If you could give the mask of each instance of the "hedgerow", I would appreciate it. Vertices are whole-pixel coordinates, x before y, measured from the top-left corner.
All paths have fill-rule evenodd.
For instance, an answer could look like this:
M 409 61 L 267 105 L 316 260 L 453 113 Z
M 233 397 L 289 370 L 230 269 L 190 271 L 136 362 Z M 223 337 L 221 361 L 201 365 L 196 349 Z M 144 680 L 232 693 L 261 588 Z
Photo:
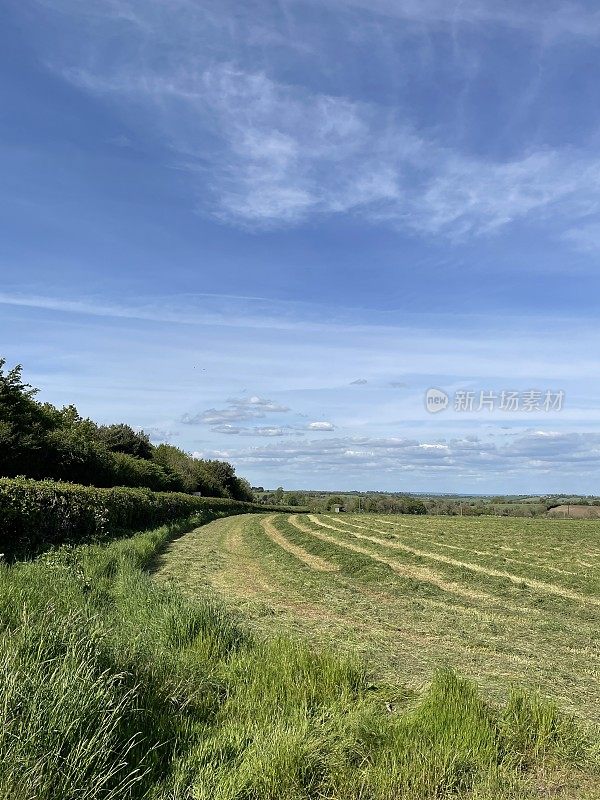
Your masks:
M 224 498 L 208 498 L 173 492 L 155 492 L 148 489 L 119 487 L 101 488 L 51 481 L 38 481 L 26 478 L 0 478 L 0 551 L 7 556 L 33 554 L 48 545 L 77 541 L 87 537 L 101 536 L 119 531 L 154 527 L 200 513 L 203 519 L 249 512 L 263 512 L 268 509 L 261 505 Z

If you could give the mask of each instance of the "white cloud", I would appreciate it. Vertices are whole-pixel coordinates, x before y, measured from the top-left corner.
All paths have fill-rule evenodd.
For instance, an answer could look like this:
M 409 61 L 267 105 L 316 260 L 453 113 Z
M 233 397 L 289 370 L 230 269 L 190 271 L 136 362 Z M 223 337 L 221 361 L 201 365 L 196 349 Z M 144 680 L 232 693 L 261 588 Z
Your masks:
M 314 431 L 334 431 L 335 429 L 334 425 L 330 422 L 324 421 L 316 421 L 308 424 L 307 429 Z
M 600 12 L 574 0 L 545 0 L 541 3 L 523 3 L 516 0 L 384 0 L 315 0 L 319 7 L 333 10 L 340 25 L 346 20 L 355 21 L 352 11 L 364 12 L 367 16 L 383 16 L 423 26 L 507 27 L 527 32 L 548 42 L 565 37 L 593 38 L 600 33 Z M 200 25 L 208 27 L 212 33 L 220 32 L 232 35 L 243 30 L 249 42 L 264 45 L 272 44 L 303 49 L 310 47 L 307 42 L 297 40 L 293 10 L 304 6 L 308 0 L 289 0 L 283 6 L 288 29 L 274 27 L 272 3 L 254 3 L 246 16 L 225 0 L 217 2 L 192 0 L 120 0 L 97 0 L 93 3 L 82 3 L 77 0 L 37 0 L 38 4 L 73 15 L 98 19 L 110 19 L 158 36 L 166 30 L 197 30 Z
M 447 441 L 426 441 L 404 438 L 345 437 L 337 439 L 302 441 L 292 444 L 280 444 L 229 452 L 229 456 L 241 467 L 272 470 L 303 471 L 309 464 L 311 473 L 335 473 L 350 469 L 361 475 L 369 468 L 377 469 L 379 474 L 408 472 L 418 476 L 430 476 L 445 472 L 453 478 L 473 478 L 505 475 L 520 476 L 522 480 L 533 470 L 551 470 L 557 474 L 585 474 L 596 471 L 600 465 L 600 433 L 562 433 L 537 431 L 527 433 L 517 433 L 500 445 L 493 441 L 485 441 L 473 436 L 451 439 Z
M 244 421 L 265 416 L 259 412 L 253 412 L 249 410 L 234 408 L 219 409 L 211 408 L 196 414 L 186 413 L 182 415 L 181 422 L 187 425 L 192 425 L 203 424 L 214 425 L 236 421 Z
M 598 253 L 600 250 L 600 221 L 596 221 L 585 224 L 570 229 L 564 233 L 563 238 L 577 249 L 585 253 Z
M 234 426 L 232 425 L 224 424 L 213 427 L 212 431 L 216 433 L 222 433 L 230 435 L 275 438 L 291 436 L 304 436 L 303 432 L 291 426 L 255 426 L 247 428 Z
M 531 33 L 547 43 L 566 37 L 594 38 L 600 34 L 600 14 L 597 10 L 591 11 L 580 3 L 560 0 L 545 0 L 542 8 L 533 3 L 524 3 L 513 0 L 459 0 L 343 0 L 329 0 L 330 4 L 343 8 L 352 7 L 376 14 L 425 25 L 436 26 L 507 27 Z
M 600 203 L 600 161 L 596 156 L 574 151 L 544 150 L 527 153 L 506 161 L 492 161 L 463 155 L 390 120 L 379 109 L 340 98 L 314 94 L 276 83 L 263 75 L 247 74 L 222 65 L 202 77 L 209 89 L 210 109 L 223 137 L 224 148 L 218 158 L 213 180 L 218 215 L 234 223 L 266 225 L 298 223 L 313 215 L 352 213 L 378 223 L 426 234 L 460 237 L 490 233 L 524 216 L 557 214 L 571 217 L 589 214 Z
M 163 443 L 168 443 L 172 439 L 177 437 L 178 433 L 169 429 L 152 426 L 147 426 L 143 427 L 137 426 L 135 430 L 143 430 L 143 432 L 147 434 L 151 441 L 156 444 Z
M 195 414 L 184 413 L 181 418 L 181 422 L 188 425 L 204 424 L 222 426 L 215 429 L 227 433 L 238 433 L 242 430 L 233 427 L 227 423 L 263 418 L 269 413 L 283 413 L 289 411 L 288 407 L 275 403 L 270 400 L 255 395 L 245 398 L 231 398 L 227 400 L 228 407 L 223 409 L 211 408 Z
M 286 412 L 291 410 L 287 407 L 269 400 L 255 395 L 247 398 L 231 398 L 227 400 L 228 404 L 237 409 L 249 409 L 252 411 L 256 411 L 262 415 L 265 413 L 282 412 Z
M 426 236 L 460 238 L 490 234 L 519 219 L 547 217 L 569 226 L 600 207 L 600 160 L 594 150 L 533 147 L 503 159 L 473 155 L 446 144 L 443 131 L 420 130 L 404 108 L 393 114 L 388 108 L 331 93 L 320 92 L 276 79 L 267 57 L 264 71 L 245 69 L 239 56 L 249 41 L 283 42 L 291 47 L 301 36 L 292 23 L 294 3 L 289 4 L 290 31 L 281 30 L 281 17 L 265 4 L 262 28 L 250 14 L 233 15 L 221 7 L 180 0 L 176 6 L 130 0 L 115 0 L 94 5 L 93 16 L 106 19 L 106 28 L 95 25 L 93 44 L 71 63 L 54 62 L 52 67 L 78 86 L 121 105 L 124 115 L 135 114 L 161 136 L 175 165 L 187 172 L 203 211 L 232 224 L 255 228 L 294 225 L 322 215 L 353 214 L 370 222 Z M 600 12 L 591 13 L 578 3 L 549 2 L 542 11 L 517 2 L 425 0 L 330 0 L 329 5 L 348 25 L 356 13 L 387 15 L 425 25 L 506 25 L 535 33 L 547 44 L 565 35 L 593 37 L 600 34 Z M 135 26 L 137 47 L 128 49 L 122 58 L 115 58 L 111 26 Z M 49 4 L 76 13 L 78 4 L 57 1 Z M 163 58 L 148 58 L 155 48 Z

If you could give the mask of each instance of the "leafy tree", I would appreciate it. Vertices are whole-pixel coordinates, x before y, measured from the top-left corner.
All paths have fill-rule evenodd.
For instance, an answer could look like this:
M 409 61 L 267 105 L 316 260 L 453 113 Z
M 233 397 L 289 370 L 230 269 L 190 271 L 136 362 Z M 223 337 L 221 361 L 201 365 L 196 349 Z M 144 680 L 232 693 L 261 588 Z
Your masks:
M 153 447 L 147 435 L 142 431 L 135 432 L 132 427 L 123 423 L 101 426 L 97 429 L 99 437 L 108 450 L 115 452 L 125 453 L 138 458 L 150 459 L 152 456 Z
M 409 514 L 416 514 L 420 515 L 428 513 L 425 505 L 421 500 L 409 496 L 401 498 L 400 505 L 400 513 Z
M 223 495 L 239 500 L 253 500 L 253 493 L 251 488 L 247 481 L 236 476 L 234 467 L 227 462 L 216 460 L 199 461 L 199 471 L 204 481 L 210 486 L 220 488 Z
M 200 486 L 198 464 L 197 460 L 187 453 L 174 445 L 165 444 L 161 444 L 153 448 L 152 460 L 157 464 L 167 471 L 177 475 L 184 491 L 189 492 L 201 491 Z
M 0 358 L 0 472 L 7 476 L 25 474 L 30 466 L 37 472 L 43 472 L 43 463 L 45 459 L 45 448 L 46 434 L 52 427 L 52 419 L 45 408 L 34 400 L 38 390 L 22 380 L 22 368 L 19 364 L 6 372 L 4 368 L 6 363 L 5 359 Z
M 328 509 L 332 509 L 336 505 L 340 506 L 344 506 L 344 498 L 338 495 L 334 495 L 327 498 L 327 505 Z
M 73 404 L 59 409 L 48 403 L 39 403 L 35 398 L 37 390 L 23 381 L 20 364 L 7 372 L 4 359 L 0 359 L 0 476 L 24 475 L 34 478 L 52 478 L 103 487 L 119 486 L 146 487 L 157 490 L 199 492 L 206 496 L 225 497 L 241 500 L 253 500 L 253 492 L 247 481 L 236 476 L 233 466 L 227 462 L 196 459 L 179 448 L 169 445 L 153 446 L 146 434 L 124 423 L 100 426 L 91 420 L 82 417 Z
M 247 479 L 235 476 L 235 494 L 233 495 L 234 499 L 250 502 L 254 502 L 255 496 L 251 486 Z

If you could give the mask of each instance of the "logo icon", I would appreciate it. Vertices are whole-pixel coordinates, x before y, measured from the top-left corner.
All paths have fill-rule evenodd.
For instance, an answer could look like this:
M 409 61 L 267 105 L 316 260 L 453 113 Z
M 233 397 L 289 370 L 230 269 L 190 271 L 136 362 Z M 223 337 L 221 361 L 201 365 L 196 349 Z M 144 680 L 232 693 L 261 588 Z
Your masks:
M 449 397 L 447 393 L 439 389 L 433 388 L 429 388 L 425 394 L 425 404 L 426 410 L 430 413 L 437 413 L 443 411 L 448 407 Z

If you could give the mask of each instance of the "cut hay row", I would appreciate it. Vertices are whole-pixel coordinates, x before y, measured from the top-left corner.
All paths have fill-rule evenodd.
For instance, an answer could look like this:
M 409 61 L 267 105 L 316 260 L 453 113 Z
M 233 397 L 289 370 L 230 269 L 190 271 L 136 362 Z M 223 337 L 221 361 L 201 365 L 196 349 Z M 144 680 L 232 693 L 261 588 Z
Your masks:
M 339 546 L 368 557 L 377 562 L 388 566 L 395 572 L 400 575 L 431 584 L 444 591 L 474 600 L 492 600 L 491 595 L 473 591 L 458 584 L 446 581 L 438 574 L 426 568 L 416 567 L 409 567 L 395 560 L 376 555 L 370 550 L 348 542 L 340 540 L 319 532 L 301 523 L 297 515 L 291 515 L 289 519 L 290 523 L 302 531 L 329 543 L 334 543 Z M 344 534 L 343 530 L 318 521 L 309 514 L 310 519 L 318 525 Z
M 312 569 L 323 572 L 336 572 L 340 568 L 318 556 L 312 555 L 303 548 L 290 542 L 273 524 L 273 517 L 266 517 L 261 520 L 261 525 L 268 537 L 279 546 L 295 557 L 302 563 Z
M 585 605 L 559 595 L 541 593 L 527 582 L 519 583 L 507 582 L 515 591 L 508 597 L 506 593 L 507 587 L 502 584 L 502 580 L 488 575 L 484 572 L 464 573 L 464 578 L 456 565 L 435 562 L 439 568 L 457 571 L 457 580 L 452 581 L 439 571 L 422 573 L 422 579 L 426 581 L 428 576 L 434 580 L 428 583 L 441 589 L 449 586 L 463 593 L 463 602 L 471 602 L 479 615 L 486 615 L 498 622 L 504 621 L 512 627 L 529 629 L 534 619 L 540 630 L 558 624 L 566 630 L 577 629 L 578 635 L 594 637 L 599 623 L 595 605 Z M 394 570 L 397 575 L 408 574 L 415 569 L 420 569 L 419 565 L 407 565 L 387 556 L 388 541 L 381 541 L 375 537 L 361 537 L 353 530 L 337 528 L 324 520 L 311 520 L 306 517 L 306 522 L 318 530 L 327 527 L 329 537 L 340 546 L 362 547 L 348 541 L 348 537 L 365 542 L 364 554 L 401 566 L 400 570 Z M 480 592 L 475 592 L 461 581 L 467 579 L 472 580 L 472 574 L 487 579 Z M 419 556 L 407 552 L 407 557 L 421 560 Z M 472 591 L 480 597 L 469 597 L 464 594 Z M 448 602 L 459 595 L 447 594 Z M 399 554 L 405 554 L 405 550 L 398 550 Z
M 438 663 L 448 664 L 478 680 L 494 697 L 502 699 L 503 688 L 513 683 L 542 688 L 566 708 L 591 719 L 600 700 L 600 648 L 597 636 L 599 617 L 596 606 L 581 603 L 503 579 L 389 547 L 392 527 L 371 516 L 320 516 L 272 514 L 267 517 L 232 518 L 204 529 L 203 535 L 191 534 L 189 550 L 197 560 L 212 563 L 206 581 L 244 613 L 250 613 L 253 627 L 266 637 L 287 632 L 362 653 L 372 668 L 391 679 L 395 675 L 410 675 L 411 685 L 418 686 Z M 432 551 L 434 546 L 420 538 L 418 529 L 440 524 L 438 519 L 414 519 L 415 536 L 404 527 L 398 541 L 415 550 Z M 481 529 L 480 520 L 455 521 L 446 540 L 458 548 Z M 553 545 L 562 544 L 560 524 L 541 558 L 555 559 Z M 193 572 L 188 561 L 182 563 L 180 579 L 189 590 Z M 544 524 L 526 525 L 528 540 L 533 540 Z M 489 550 L 506 540 L 488 531 Z M 315 558 L 335 569 L 314 569 Z M 545 582 L 541 565 L 535 565 L 539 581 Z M 458 549 L 460 563 L 479 560 L 473 555 L 463 560 Z M 486 567 L 486 558 L 482 556 L 478 566 Z M 400 523 L 413 526 L 405 516 Z
M 491 568 L 472 562 L 463 561 L 439 554 L 411 547 L 396 541 L 382 540 L 375 536 L 369 536 L 356 532 L 357 523 L 340 520 L 347 528 L 337 528 L 321 522 L 313 515 L 309 515 L 311 521 L 324 527 L 328 527 L 343 533 L 348 528 L 352 529 L 353 535 L 358 538 L 375 543 L 387 549 L 399 550 L 426 559 L 462 568 L 493 577 L 506 579 L 518 585 L 525 582 L 530 586 L 541 592 L 556 595 L 579 603 L 600 606 L 600 598 L 590 597 L 557 585 L 537 580 L 526 575 L 520 575 L 506 571 Z M 369 526 L 369 531 L 386 536 L 386 532 Z
M 426 540 L 429 545 L 445 549 L 496 559 L 525 566 L 530 566 L 532 562 L 531 556 L 529 559 L 519 559 L 500 555 L 498 552 L 487 550 L 482 550 L 464 546 L 453 545 L 432 538 Z M 539 562 L 535 565 L 539 568 L 559 574 L 572 575 L 577 575 L 577 571 L 567 570 Z M 411 532 L 415 537 L 419 535 L 417 531 L 409 525 L 382 519 L 377 519 L 376 523 L 391 526 L 395 528 L 400 527 Z M 357 527 L 367 530 L 374 530 L 368 526 L 355 521 L 351 523 Z M 501 549 L 511 552 L 521 552 L 515 548 L 502 547 Z M 322 515 L 327 519 L 334 522 L 337 518 L 330 515 Z M 578 563 L 587 567 L 593 567 L 592 564 L 579 561 Z M 391 535 L 399 539 L 401 538 L 401 534 L 389 534 L 385 533 L 386 536 Z M 426 538 L 421 535 L 420 539 Z M 345 520 L 339 520 L 345 523 L 346 524 Z

